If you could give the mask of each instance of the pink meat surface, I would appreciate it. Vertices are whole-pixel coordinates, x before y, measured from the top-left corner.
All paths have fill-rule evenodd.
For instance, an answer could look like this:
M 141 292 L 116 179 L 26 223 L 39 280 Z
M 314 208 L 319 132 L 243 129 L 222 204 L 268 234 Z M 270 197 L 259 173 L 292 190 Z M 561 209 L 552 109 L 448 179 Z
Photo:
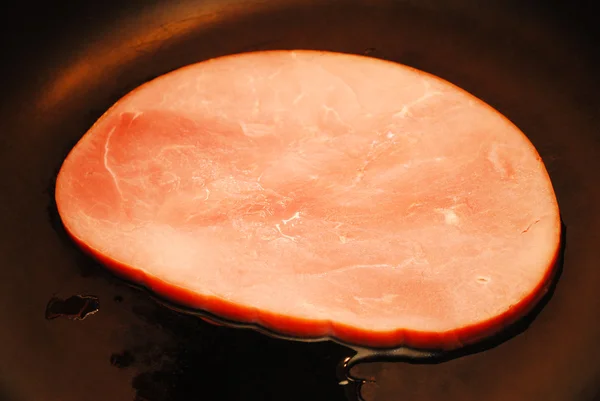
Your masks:
M 277 51 L 233 55 L 188 66 L 147 83 L 120 100 L 82 138 L 66 159 L 57 178 L 56 201 L 65 227 L 77 243 L 117 273 L 147 287 L 171 301 L 240 322 L 256 323 L 281 334 L 303 337 L 331 336 L 340 340 L 367 346 L 408 346 L 451 349 L 495 333 L 527 312 L 548 288 L 561 240 L 559 211 L 549 176 L 536 150 L 519 129 L 485 103 L 441 79 L 401 65 L 365 57 L 313 51 Z

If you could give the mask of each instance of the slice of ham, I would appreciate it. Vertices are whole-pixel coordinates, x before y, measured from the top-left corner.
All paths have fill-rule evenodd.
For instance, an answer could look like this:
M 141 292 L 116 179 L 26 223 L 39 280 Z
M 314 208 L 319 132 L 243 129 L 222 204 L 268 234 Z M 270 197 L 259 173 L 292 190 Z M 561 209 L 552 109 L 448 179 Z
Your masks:
M 420 348 L 453 349 L 497 332 L 529 311 L 548 289 L 560 245 L 560 215 L 549 176 L 536 150 L 519 129 L 482 101 L 441 79 L 401 65 L 365 57 L 313 51 L 276 51 L 240 54 L 211 60 L 174 71 L 142 86 L 119 101 L 82 138 L 66 159 L 57 178 L 56 199 L 62 222 L 75 241 L 113 271 L 182 306 L 205 311 L 236 322 L 256 324 L 280 334 L 300 338 L 331 337 L 349 343 L 373 347 L 410 346 Z

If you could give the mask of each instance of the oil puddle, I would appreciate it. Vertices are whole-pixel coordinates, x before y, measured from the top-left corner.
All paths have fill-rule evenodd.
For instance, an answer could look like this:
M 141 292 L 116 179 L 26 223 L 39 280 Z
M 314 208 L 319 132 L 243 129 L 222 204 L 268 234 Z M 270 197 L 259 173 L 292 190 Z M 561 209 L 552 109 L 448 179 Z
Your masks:
M 54 297 L 50 299 L 47 305 L 45 313 L 45 318 L 49 320 L 62 317 L 73 320 L 82 320 L 91 315 L 96 313 L 99 309 L 99 300 L 96 296 L 88 295 L 74 295 L 64 299 Z
M 347 401 L 347 386 L 340 385 L 337 375 L 338 363 L 353 353 L 351 349 L 332 342 L 299 342 L 274 338 L 255 331 L 212 325 L 193 315 L 181 313 L 152 302 L 141 302 L 131 308 L 140 321 L 128 329 L 128 347 L 111 355 L 109 361 L 115 368 L 130 369 L 136 373 L 131 383 L 135 393 L 135 401 L 159 401 L 220 400 L 237 401 L 253 399 L 259 400 L 314 401 Z M 159 331 L 166 341 L 149 340 L 149 333 Z

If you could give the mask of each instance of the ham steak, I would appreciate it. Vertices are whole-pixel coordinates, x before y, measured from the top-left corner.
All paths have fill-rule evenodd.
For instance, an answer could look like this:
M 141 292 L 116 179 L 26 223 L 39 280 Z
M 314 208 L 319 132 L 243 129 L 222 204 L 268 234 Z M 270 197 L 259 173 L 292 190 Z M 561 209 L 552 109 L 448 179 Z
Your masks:
M 71 151 L 58 174 L 55 197 L 64 226 L 76 242 L 114 272 L 179 305 L 298 338 L 326 337 L 361 346 L 454 349 L 497 332 L 529 311 L 544 294 L 552 278 L 560 244 L 560 216 L 552 184 L 537 151 L 520 130 L 487 104 L 445 81 L 412 68 L 367 57 L 315 51 L 271 51 L 233 55 L 191 65 L 155 79 L 128 94 L 103 115 Z

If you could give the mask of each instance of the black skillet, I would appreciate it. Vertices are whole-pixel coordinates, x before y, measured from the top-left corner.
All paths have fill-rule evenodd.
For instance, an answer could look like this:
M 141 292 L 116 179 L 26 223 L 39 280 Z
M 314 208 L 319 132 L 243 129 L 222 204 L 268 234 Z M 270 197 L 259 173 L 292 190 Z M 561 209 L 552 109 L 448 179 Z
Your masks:
M 251 50 L 304 48 L 349 52 L 396 61 L 436 74 L 483 99 L 515 122 L 538 148 L 553 180 L 566 230 L 563 270 L 554 292 L 537 313 L 496 340 L 459 353 L 423 359 L 401 353 L 399 361 L 378 361 L 355 365 L 350 377 L 366 379 L 361 392 L 364 400 L 591 401 L 600 394 L 600 114 L 599 42 L 595 38 L 594 2 L 542 2 L 443 0 L 335 0 L 203 0 L 171 1 L 149 0 L 136 2 L 64 2 L 57 4 L 17 3 L 3 12 L 0 123 L 0 283 L 0 400 L 116 401 L 273 400 L 343 401 L 356 390 L 337 369 L 355 351 L 334 342 L 300 342 L 278 339 L 250 330 L 213 326 L 156 302 L 150 295 L 114 278 L 75 248 L 65 236 L 52 200 L 55 175 L 65 155 L 87 129 L 112 103 L 141 83 L 186 64 L 221 55 Z

